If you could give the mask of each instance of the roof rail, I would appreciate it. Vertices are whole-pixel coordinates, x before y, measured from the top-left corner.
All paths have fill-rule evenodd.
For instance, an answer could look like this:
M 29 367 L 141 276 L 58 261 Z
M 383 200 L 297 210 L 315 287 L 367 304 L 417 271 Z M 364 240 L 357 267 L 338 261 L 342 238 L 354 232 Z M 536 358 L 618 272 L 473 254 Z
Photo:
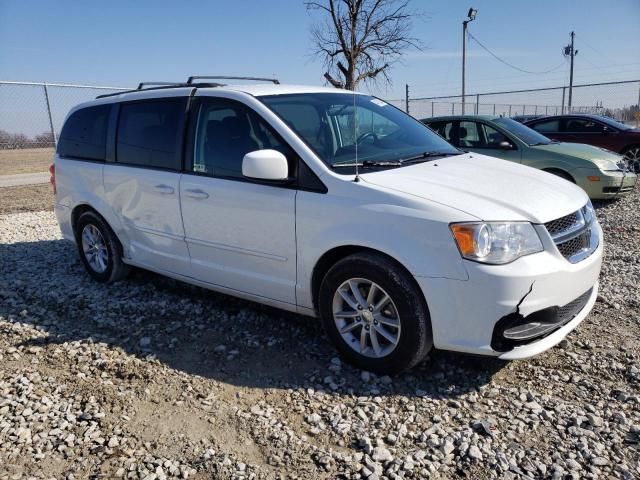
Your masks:
M 229 80 L 243 80 L 262 81 L 271 82 L 275 84 L 280 84 L 280 80 L 273 78 L 251 77 L 233 76 L 190 76 L 187 81 L 187 85 L 192 85 L 194 80 L 207 79 L 212 79 L 216 80 L 220 79 Z
M 141 90 L 142 89 L 146 86 L 152 85 L 157 86 L 183 86 L 186 84 L 179 82 L 143 82 L 138 84 L 137 90 Z
M 144 82 L 139 84 L 136 89 L 126 90 L 113 93 L 103 94 L 96 97 L 98 99 L 121 95 L 128 93 L 133 93 L 142 91 L 159 90 L 188 87 L 195 88 L 207 88 L 224 86 L 224 84 L 216 83 L 194 83 L 190 84 L 184 83 L 158 82 Z M 147 85 L 157 85 L 145 88 L 143 88 Z

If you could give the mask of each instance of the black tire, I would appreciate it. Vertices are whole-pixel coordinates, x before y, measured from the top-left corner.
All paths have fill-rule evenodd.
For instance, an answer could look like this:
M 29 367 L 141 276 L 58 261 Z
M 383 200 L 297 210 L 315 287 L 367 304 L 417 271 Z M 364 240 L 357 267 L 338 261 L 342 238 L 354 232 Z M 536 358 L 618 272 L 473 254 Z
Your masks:
M 75 233 L 79 254 L 82 262 L 90 276 L 95 280 L 102 283 L 113 283 L 126 277 L 130 271 L 130 267 L 122 262 L 122 246 L 114 233 L 107 223 L 96 213 L 92 211 L 87 211 L 81 215 L 77 222 Z M 104 241 L 107 255 L 105 271 L 98 271 L 89 262 L 84 252 L 82 236 L 84 231 L 88 226 L 92 226 L 96 228 Z
M 547 172 L 557 176 L 575 184 L 576 183 L 573 177 L 568 173 L 562 170 L 554 169 L 547 169 L 549 170 L 544 170 Z
M 337 262 L 326 274 L 321 284 L 318 295 L 318 304 L 320 317 L 329 336 L 340 353 L 346 360 L 359 368 L 382 374 L 393 374 L 412 367 L 421 361 L 431 349 L 433 344 L 430 318 L 427 306 L 421 291 L 409 274 L 394 261 L 382 255 L 367 252 L 351 255 Z M 341 335 L 333 315 L 334 297 L 339 287 L 348 280 L 354 278 L 364 279 L 374 282 L 390 296 L 397 311 L 401 327 L 399 337 L 395 348 L 383 357 L 374 358 L 355 351 Z

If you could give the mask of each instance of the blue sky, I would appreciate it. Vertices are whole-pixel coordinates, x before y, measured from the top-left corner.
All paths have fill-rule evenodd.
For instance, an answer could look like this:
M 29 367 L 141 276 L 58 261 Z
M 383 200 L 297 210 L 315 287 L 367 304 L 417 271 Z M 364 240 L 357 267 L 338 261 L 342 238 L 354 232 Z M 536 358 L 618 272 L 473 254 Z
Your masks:
M 310 56 L 309 27 L 315 18 L 306 11 L 302 0 L 236 1 L 145 1 L 0 0 L 0 80 L 39 81 L 122 86 L 132 86 L 143 80 L 181 80 L 192 74 L 276 75 L 287 83 L 322 84 L 322 63 Z M 414 96 L 434 96 L 460 93 L 461 23 L 470 5 L 478 9 L 478 17 L 470 26 L 472 33 L 489 48 L 509 62 L 528 70 L 547 70 L 562 63 L 561 48 L 569 42 L 569 31 L 575 30 L 577 49 L 575 83 L 583 83 L 640 78 L 640 62 L 638 28 L 640 21 L 640 0 L 600 1 L 539 0 L 535 1 L 493 0 L 440 1 L 414 0 L 413 7 L 424 12 L 424 18 L 415 21 L 413 32 L 427 47 L 423 52 L 412 51 L 391 71 L 393 85 L 372 90 L 384 98 L 402 98 L 406 82 Z M 568 64 L 546 75 L 523 74 L 500 64 L 472 41 L 469 46 L 467 92 L 473 92 L 561 85 L 568 79 Z

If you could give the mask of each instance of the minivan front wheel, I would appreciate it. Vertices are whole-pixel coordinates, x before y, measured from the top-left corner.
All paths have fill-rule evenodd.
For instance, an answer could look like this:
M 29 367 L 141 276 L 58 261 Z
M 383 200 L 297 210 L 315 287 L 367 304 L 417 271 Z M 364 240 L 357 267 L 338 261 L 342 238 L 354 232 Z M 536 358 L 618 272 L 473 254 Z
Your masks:
M 351 363 L 361 368 L 379 373 L 395 373 L 413 366 L 423 359 L 432 346 L 431 326 L 428 312 L 421 293 L 408 273 L 394 262 L 386 257 L 372 253 L 359 253 L 340 260 L 327 273 L 320 287 L 318 302 L 321 319 L 328 334 L 342 355 Z
M 92 211 L 87 211 L 80 216 L 76 225 L 76 240 L 81 260 L 87 271 L 95 280 L 104 283 L 114 282 L 126 277 L 130 268 L 122 262 L 122 248 L 119 241 L 109 226 L 99 215 Z

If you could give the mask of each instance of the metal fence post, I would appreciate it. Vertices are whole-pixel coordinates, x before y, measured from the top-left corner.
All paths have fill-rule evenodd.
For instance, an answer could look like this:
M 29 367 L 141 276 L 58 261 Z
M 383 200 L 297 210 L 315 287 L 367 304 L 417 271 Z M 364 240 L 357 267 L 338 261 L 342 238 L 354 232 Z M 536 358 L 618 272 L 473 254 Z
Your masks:
M 565 112 L 565 101 L 566 87 L 562 87 L 562 99 L 561 110 L 561 114 L 564 114 Z
M 431 102 L 431 117 L 434 117 L 434 102 Z
M 57 140 L 52 117 L 51 109 L 48 92 L 48 87 L 46 83 L 44 83 L 43 86 L 46 103 L 49 122 L 50 124 L 51 133 L 54 145 L 54 148 L 57 147 Z
M 405 86 L 405 103 L 406 113 L 409 114 L 409 86 L 407 83 Z
M 476 115 L 479 114 L 479 108 L 480 94 L 477 94 L 476 97 L 476 106 L 475 111 L 476 109 Z
M 512 105 L 509 105 L 509 117 L 511 117 L 512 107 Z
M 496 105 L 494 102 L 493 107 L 493 114 L 495 117 L 496 111 Z

